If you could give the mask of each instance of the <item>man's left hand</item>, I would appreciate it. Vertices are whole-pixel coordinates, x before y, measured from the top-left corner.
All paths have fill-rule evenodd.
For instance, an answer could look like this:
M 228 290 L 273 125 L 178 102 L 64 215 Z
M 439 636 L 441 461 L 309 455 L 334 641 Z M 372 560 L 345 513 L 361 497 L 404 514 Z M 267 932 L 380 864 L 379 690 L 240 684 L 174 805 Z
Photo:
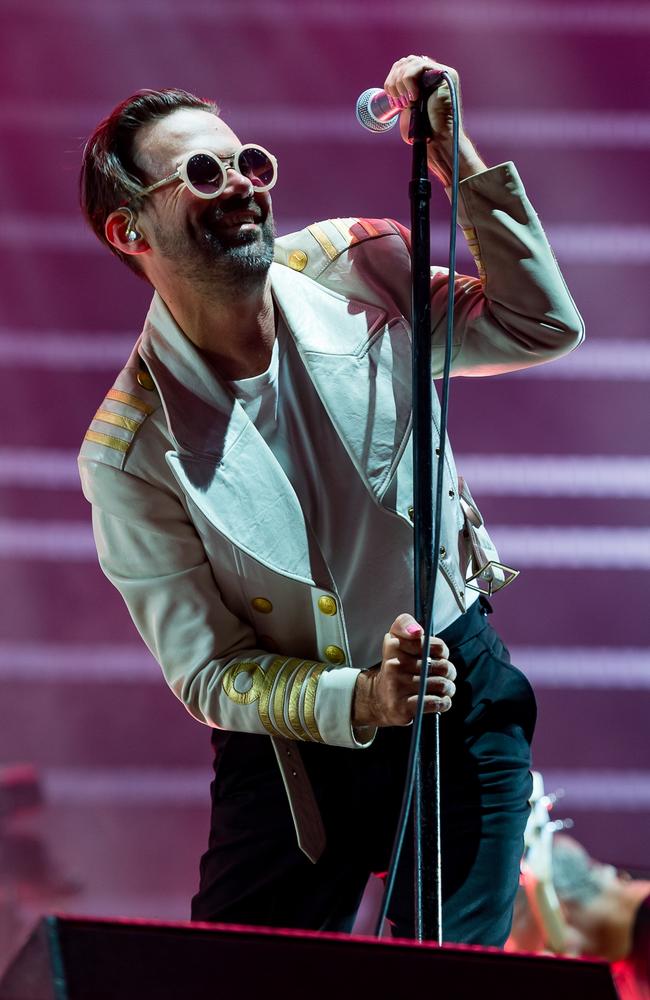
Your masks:
M 484 164 L 463 129 L 461 111 L 459 75 L 456 70 L 425 56 L 408 55 L 394 63 L 384 83 L 384 89 L 402 111 L 399 122 L 401 135 L 405 142 L 409 142 L 408 136 L 411 108 L 417 100 L 421 76 L 427 70 L 448 72 L 454 82 L 458 99 L 460 180 L 486 169 Z M 445 80 L 430 96 L 427 103 L 427 110 L 433 133 L 428 149 L 428 163 L 431 170 L 445 186 L 450 186 L 452 178 L 452 154 L 453 128 L 451 96 L 448 84 Z

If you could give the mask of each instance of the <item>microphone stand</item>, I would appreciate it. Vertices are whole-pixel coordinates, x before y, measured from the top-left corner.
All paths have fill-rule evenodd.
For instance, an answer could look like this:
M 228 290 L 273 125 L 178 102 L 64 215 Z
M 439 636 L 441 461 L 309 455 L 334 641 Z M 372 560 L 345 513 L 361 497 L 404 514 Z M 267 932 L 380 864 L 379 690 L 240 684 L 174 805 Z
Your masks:
M 414 892 L 416 941 L 432 940 L 442 944 L 442 890 L 441 859 L 439 715 L 424 716 L 430 636 L 434 634 L 434 599 L 440 552 L 443 479 L 455 301 L 454 285 L 459 171 L 458 104 L 455 82 L 448 71 L 424 73 L 417 103 L 411 113 L 409 135 L 413 148 L 413 167 L 410 185 L 412 245 L 412 377 L 414 508 L 414 616 L 424 627 L 422 646 L 422 669 L 401 807 L 382 901 L 374 931 L 379 937 L 390 906 L 409 818 L 413 820 L 414 852 Z M 432 378 L 431 355 L 429 207 L 431 186 L 428 177 L 427 142 L 432 136 L 427 110 L 428 96 L 445 80 L 450 92 L 453 127 L 453 144 L 447 316 L 441 402 L 439 443 L 435 450 L 437 461 L 435 498 L 433 491 Z M 423 862 L 423 846 L 435 863 L 432 869 Z
M 432 133 L 427 111 L 427 100 L 433 89 L 421 86 L 417 103 L 412 112 L 410 126 L 412 145 L 412 175 L 410 185 L 412 249 L 412 320 L 413 340 L 412 363 L 413 407 L 414 511 L 414 617 L 424 628 L 421 671 L 427 672 L 430 634 L 435 634 L 432 619 L 432 607 L 437 572 L 440 527 L 434 532 L 432 399 L 430 276 L 430 208 L 431 186 L 428 174 L 427 145 Z M 432 940 L 442 944 L 442 915 L 440 801 L 439 714 L 424 717 L 417 765 L 413 804 L 415 936 L 417 941 Z M 439 537 L 434 548 L 434 533 Z

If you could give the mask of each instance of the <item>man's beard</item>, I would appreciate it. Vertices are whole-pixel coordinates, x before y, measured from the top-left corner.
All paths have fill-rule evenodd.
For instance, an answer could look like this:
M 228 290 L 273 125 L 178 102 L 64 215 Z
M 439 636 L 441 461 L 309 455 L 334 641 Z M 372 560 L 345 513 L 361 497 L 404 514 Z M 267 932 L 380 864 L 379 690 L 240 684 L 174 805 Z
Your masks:
M 184 230 L 172 232 L 161 227 L 156 228 L 155 237 L 159 251 L 174 262 L 177 275 L 196 289 L 211 295 L 226 295 L 235 297 L 246 293 L 263 283 L 273 259 L 275 234 L 272 212 L 269 206 L 266 218 L 253 199 L 231 198 L 217 206 L 209 205 L 196 223 Z M 238 212 L 255 212 L 256 230 L 226 229 L 223 222 Z

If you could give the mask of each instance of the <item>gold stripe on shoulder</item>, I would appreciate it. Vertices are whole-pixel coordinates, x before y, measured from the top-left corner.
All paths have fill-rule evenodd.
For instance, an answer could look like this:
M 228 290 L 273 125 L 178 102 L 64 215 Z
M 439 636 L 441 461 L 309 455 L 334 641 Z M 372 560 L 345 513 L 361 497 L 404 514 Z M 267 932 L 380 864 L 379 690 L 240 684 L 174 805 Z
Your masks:
M 131 442 L 113 436 L 90 430 L 85 433 L 85 440 L 93 442 L 118 451 L 126 453 L 130 446 Z
M 343 220 L 338 218 L 336 219 L 330 219 L 331 222 L 341 234 L 348 244 L 351 246 L 358 242 L 359 242 L 359 237 L 352 232 L 352 228 L 346 224 Z
M 357 221 L 359 225 L 363 228 L 368 235 L 372 237 L 380 235 L 379 230 L 376 229 L 369 220 L 359 218 Z
M 124 416 L 124 415 L 100 408 L 96 413 L 94 419 L 106 423 L 108 423 L 134 433 L 140 427 L 141 420 Z
M 106 398 L 121 402 L 134 408 L 148 415 L 153 412 L 154 408 L 137 397 L 131 394 L 118 389 L 112 389 L 107 393 Z
M 321 247 L 331 261 L 335 259 L 339 256 L 339 252 L 320 226 L 316 224 L 308 226 L 308 230 Z

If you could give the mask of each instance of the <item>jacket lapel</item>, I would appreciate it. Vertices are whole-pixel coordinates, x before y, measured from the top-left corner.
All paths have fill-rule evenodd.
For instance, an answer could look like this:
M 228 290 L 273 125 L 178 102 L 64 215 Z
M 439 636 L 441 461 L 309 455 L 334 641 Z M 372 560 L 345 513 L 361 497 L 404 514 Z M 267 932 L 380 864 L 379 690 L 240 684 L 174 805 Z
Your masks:
M 178 327 L 162 300 L 155 294 L 140 342 L 139 351 L 158 389 L 175 449 L 167 454 L 167 462 L 184 493 L 218 531 L 236 546 L 275 572 L 308 583 L 313 583 L 310 552 L 313 547 L 297 497 L 278 462 L 240 405 L 206 364 L 199 352 Z
M 271 270 L 273 294 L 315 387 L 354 465 L 369 491 L 381 502 L 408 440 L 411 426 L 411 345 L 409 328 L 401 316 L 388 320 L 386 312 L 373 305 L 349 299 L 286 267 L 273 263 Z

